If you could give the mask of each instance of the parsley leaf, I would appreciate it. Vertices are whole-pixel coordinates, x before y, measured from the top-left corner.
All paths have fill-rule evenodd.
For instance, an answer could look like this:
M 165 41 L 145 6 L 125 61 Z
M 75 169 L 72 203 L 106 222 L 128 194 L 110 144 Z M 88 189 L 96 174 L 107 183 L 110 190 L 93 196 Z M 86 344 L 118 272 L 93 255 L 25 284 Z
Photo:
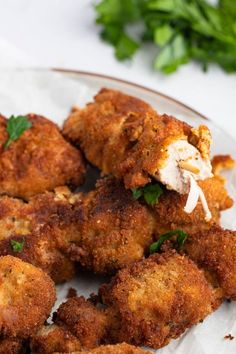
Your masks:
M 7 127 L 6 129 L 8 133 L 9 137 L 6 143 L 5 144 L 5 149 L 9 147 L 9 146 L 13 141 L 18 139 L 24 132 L 25 130 L 29 129 L 32 125 L 32 124 L 28 119 L 28 117 L 24 116 L 12 116 L 8 119 L 7 123 Z
M 205 0 L 101 0 L 95 8 L 97 15 L 96 21 L 102 28 L 101 37 L 114 46 L 116 58 L 119 60 L 129 59 L 133 57 L 143 41 L 150 41 L 156 49 L 156 57 L 154 60 L 154 69 L 167 74 L 174 72 L 182 65 L 187 63 L 191 60 L 199 61 L 205 71 L 210 63 L 215 63 L 222 67 L 226 72 L 236 72 L 236 2 L 232 0 L 219 0 L 214 6 Z M 142 29 L 142 33 L 135 39 L 129 34 L 138 27 Z
M 163 192 L 161 186 L 157 183 L 154 184 L 147 184 L 146 186 L 138 188 L 132 190 L 133 196 L 133 198 L 137 200 L 138 199 L 143 196 L 146 203 L 153 206 L 154 205 L 157 203 L 159 198 Z
M 136 42 L 131 38 L 124 33 L 123 33 L 117 42 L 115 53 L 116 58 L 120 60 L 130 59 L 139 47 L 139 44 Z
M 126 33 L 126 24 L 135 22 L 139 20 L 140 16 L 140 10 L 138 4 L 140 0 L 106 0 L 100 2 L 95 8 L 98 16 L 95 23 L 103 25 L 103 29 L 101 33 L 101 38 L 106 41 L 112 44 L 115 48 L 115 55 L 118 60 L 122 60 L 129 59 L 133 56 L 139 47 L 139 43 Z
M 136 189 L 132 189 L 133 198 L 136 200 L 140 198 L 143 194 L 142 188 L 134 188 Z
M 188 52 L 188 48 L 182 35 L 177 35 L 173 40 L 164 47 L 157 57 L 155 61 L 154 66 L 156 70 L 160 70 L 167 74 L 174 72 L 181 64 L 184 64 L 188 62 L 189 58 Z
M 174 236 L 177 236 L 176 241 L 176 245 L 175 245 L 177 249 L 181 249 L 188 236 L 184 231 L 180 230 L 173 230 L 169 232 L 160 236 L 158 240 L 152 244 L 151 243 L 150 250 L 149 248 L 151 254 L 159 251 L 163 243 L 167 240 Z
M 13 252 L 16 252 L 17 253 L 22 251 L 24 247 L 25 241 L 25 240 L 24 238 L 21 242 L 19 241 L 14 240 L 10 240 L 10 242 Z

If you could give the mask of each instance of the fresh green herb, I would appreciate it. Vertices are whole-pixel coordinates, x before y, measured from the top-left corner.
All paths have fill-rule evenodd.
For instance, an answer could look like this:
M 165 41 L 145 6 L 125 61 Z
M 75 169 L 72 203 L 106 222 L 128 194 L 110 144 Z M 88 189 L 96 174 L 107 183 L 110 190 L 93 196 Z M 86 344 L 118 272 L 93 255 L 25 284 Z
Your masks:
M 124 26 L 128 23 L 132 23 L 136 21 L 140 18 L 140 13 L 139 9 L 136 5 L 136 0 L 105 0 L 107 1 L 102 1 L 96 6 L 96 10 L 99 15 L 96 21 L 99 24 L 104 25 L 101 35 L 103 39 L 111 44 L 115 47 L 115 55 L 118 60 L 123 60 L 131 58 L 135 53 L 139 47 L 139 44 L 124 31 Z
M 101 0 L 96 7 L 97 18 L 96 23 L 102 26 L 101 37 L 114 46 L 117 59 L 122 60 L 132 58 L 143 41 L 151 41 L 157 49 L 157 54 L 154 60 L 154 68 L 168 74 L 174 72 L 182 65 L 192 60 L 196 60 L 201 63 L 204 70 L 208 69 L 209 63 L 215 63 L 222 67 L 226 72 L 236 72 L 236 1 L 230 0 L 219 0 L 217 4 L 211 5 L 207 0 Z M 142 31 L 136 29 L 142 27 Z
M 175 247 L 178 249 L 181 249 L 188 236 L 184 231 L 180 230 L 173 230 L 159 237 L 158 241 L 154 242 L 150 247 L 150 252 L 151 254 L 159 251 L 163 243 L 168 240 L 174 236 L 177 236 L 176 241 Z
M 22 251 L 24 247 L 25 241 L 25 240 L 24 238 L 21 242 L 19 241 L 14 240 L 10 240 L 10 242 L 13 252 L 17 252 L 17 253 Z
M 25 130 L 29 129 L 32 125 L 32 124 L 28 119 L 28 117 L 24 116 L 12 116 L 8 119 L 7 123 L 7 127 L 6 129 L 7 131 L 9 136 L 7 141 L 5 144 L 5 149 L 9 147 L 9 146 L 13 141 L 18 139 L 24 132 Z
M 157 183 L 153 184 L 149 184 L 143 187 L 137 188 L 132 190 L 133 196 L 133 198 L 137 200 L 138 199 L 143 196 L 147 204 L 152 205 L 152 206 L 156 204 L 157 203 L 159 198 L 163 192 L 161 186 Z
M 136 200 L 140 198 L 143 194 L 143 188 L 134 188 L 136 189 L 132 189 L 133 198 Z

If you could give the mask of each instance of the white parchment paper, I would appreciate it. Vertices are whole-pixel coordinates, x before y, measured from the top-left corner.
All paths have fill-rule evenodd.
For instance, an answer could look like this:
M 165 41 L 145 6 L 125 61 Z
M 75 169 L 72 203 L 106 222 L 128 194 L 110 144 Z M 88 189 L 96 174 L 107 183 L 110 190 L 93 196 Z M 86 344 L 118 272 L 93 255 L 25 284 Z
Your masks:
M 97 91 L 104 85 L 123 90 L 129 93 L 149 101 L 160 112 L 170 113 L 194 125 L 206 122 L 185 108 L 160 96 L 159 97 L 128 85 L 103 79 L 74 75 L 69 76 L 64 74 L 45 70 L 9 70 L 0 71 L 0 112 L 7 116 L 14 114 L 36 113 L 44 115 L 60 125 L 67 116 L 70 109 L 73 105 L 81 106 L 88 102 Z M 163 349 L 156 351 L 160 354 L 236 354 L 236 303 L 225 302 L 219 309 L 200 324 L 187 331 L 180 339 L 173 341 Z M 75 280 L 58 287 L 58 299 L 55 308 L 64 300 L 69 287 L 77 288 L 78 294 L 88 296 L 93 292 L 97 291 L 99 285 L 104 279 L 82 271 Z M 214 138 L 213 153 L 229 153 L 236 157 L 236 143 L 222 131 L 209 122 L 208 123 Z M 225 212 L 222 221 L 224 226 L 236 230 L 236 206 Z M 227 172 L 228 188 L 232 197 L 236 196 L 236 171 Z M 235 336 L 234 341 L 227 340 L 223 337 L 229 334 Z

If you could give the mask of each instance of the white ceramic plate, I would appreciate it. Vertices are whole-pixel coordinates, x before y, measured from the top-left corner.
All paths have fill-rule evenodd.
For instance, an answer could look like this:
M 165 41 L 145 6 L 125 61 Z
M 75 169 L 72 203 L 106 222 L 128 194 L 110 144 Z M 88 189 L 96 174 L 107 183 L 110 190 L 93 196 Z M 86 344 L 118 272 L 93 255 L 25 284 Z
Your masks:
M 93 95 L 102 87 L 108 87 L 117 89 L 138 97 L 150 103 L 158 112 L 171 114 L 185 121 L 194 126 L 205 123 L 211 129 L 213 140 L 212 154 L 230 154 L 236 158 L 236 142 L 204 116 L 178 101 L 152 90 L 120 80 L 95 74 L 80 72 L 59 70 L 55 71 L 47 70 L 33 70 L 17 69 L 0 71 L 0 109 L 2 114 L 7 115 L 32 112 L 44 115 L 60 125 L 67 116 L 71 106 L 76 105 L 82 106 L 87 102 L 91 100 Z M 231 341 L 224 339 L 224 336 L 230 333 L 236 337 L 236 303 L 224 303 L 220 309 L 206 319 L 203 323 L 193 327 L 179 339 L 171 342 L 168 346 L 158 351 L 158 354 L 236 354 L 236 339 Z M 56 306 L 65 298 L 68 287 L 74 287 L 78 290 L 78 294 L 87 296 L 98 289 L 98 285 L 105 279 L 86 273 L 80 273 L 76 279 L 58 288 L 58 300 Z M 236 230 L 236 206 L 229 211 L 226 211 L 222 219 L 222 224 L 226 227 Z M 232 197 L 236 196 L 236 171 L 231 171 L 227 174 L 228 188 Z

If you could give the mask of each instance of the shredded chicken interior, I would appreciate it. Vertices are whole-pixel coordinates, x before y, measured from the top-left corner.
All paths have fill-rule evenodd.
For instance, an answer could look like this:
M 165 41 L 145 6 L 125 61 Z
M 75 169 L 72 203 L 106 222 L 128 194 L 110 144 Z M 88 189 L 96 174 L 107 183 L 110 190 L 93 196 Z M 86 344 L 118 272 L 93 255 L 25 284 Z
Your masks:
M 208 207 L 206 199 L 203 192 L 196 182 L 198 180 L 203 180 L 212 176 L 210 160 L 202 157 L 198 149 L 192 145 L 186 140 L 177 140 L 169 145 L 167 149 L 168 156 L 164 166 L 159 173 L 159 178 L 162 183 L 165 184 L 168 189 L 176 190 L 180 194 L 188 194 L 188 198 L 184 209 L 186 213 L 191 213 L 195 208 L 200 198 L 207 222 L 211 219 L 211 213 Z
M 190 184 L 190 189 L 185 207 L 184 206 L 184 211 L 187 213 L 191 213 L 195 208 L 200 197 L 200 200 L 202 204 L 203 209 L 205 213 L 205 219 L 206 221 L 210 221 L 212 217 L 212 215 L 210 211 L 208 206 L 207 201 L 204 194 L 202 190 L 199 186 L 196 181 L 191 174 L 192 173 L 188 173 Z

